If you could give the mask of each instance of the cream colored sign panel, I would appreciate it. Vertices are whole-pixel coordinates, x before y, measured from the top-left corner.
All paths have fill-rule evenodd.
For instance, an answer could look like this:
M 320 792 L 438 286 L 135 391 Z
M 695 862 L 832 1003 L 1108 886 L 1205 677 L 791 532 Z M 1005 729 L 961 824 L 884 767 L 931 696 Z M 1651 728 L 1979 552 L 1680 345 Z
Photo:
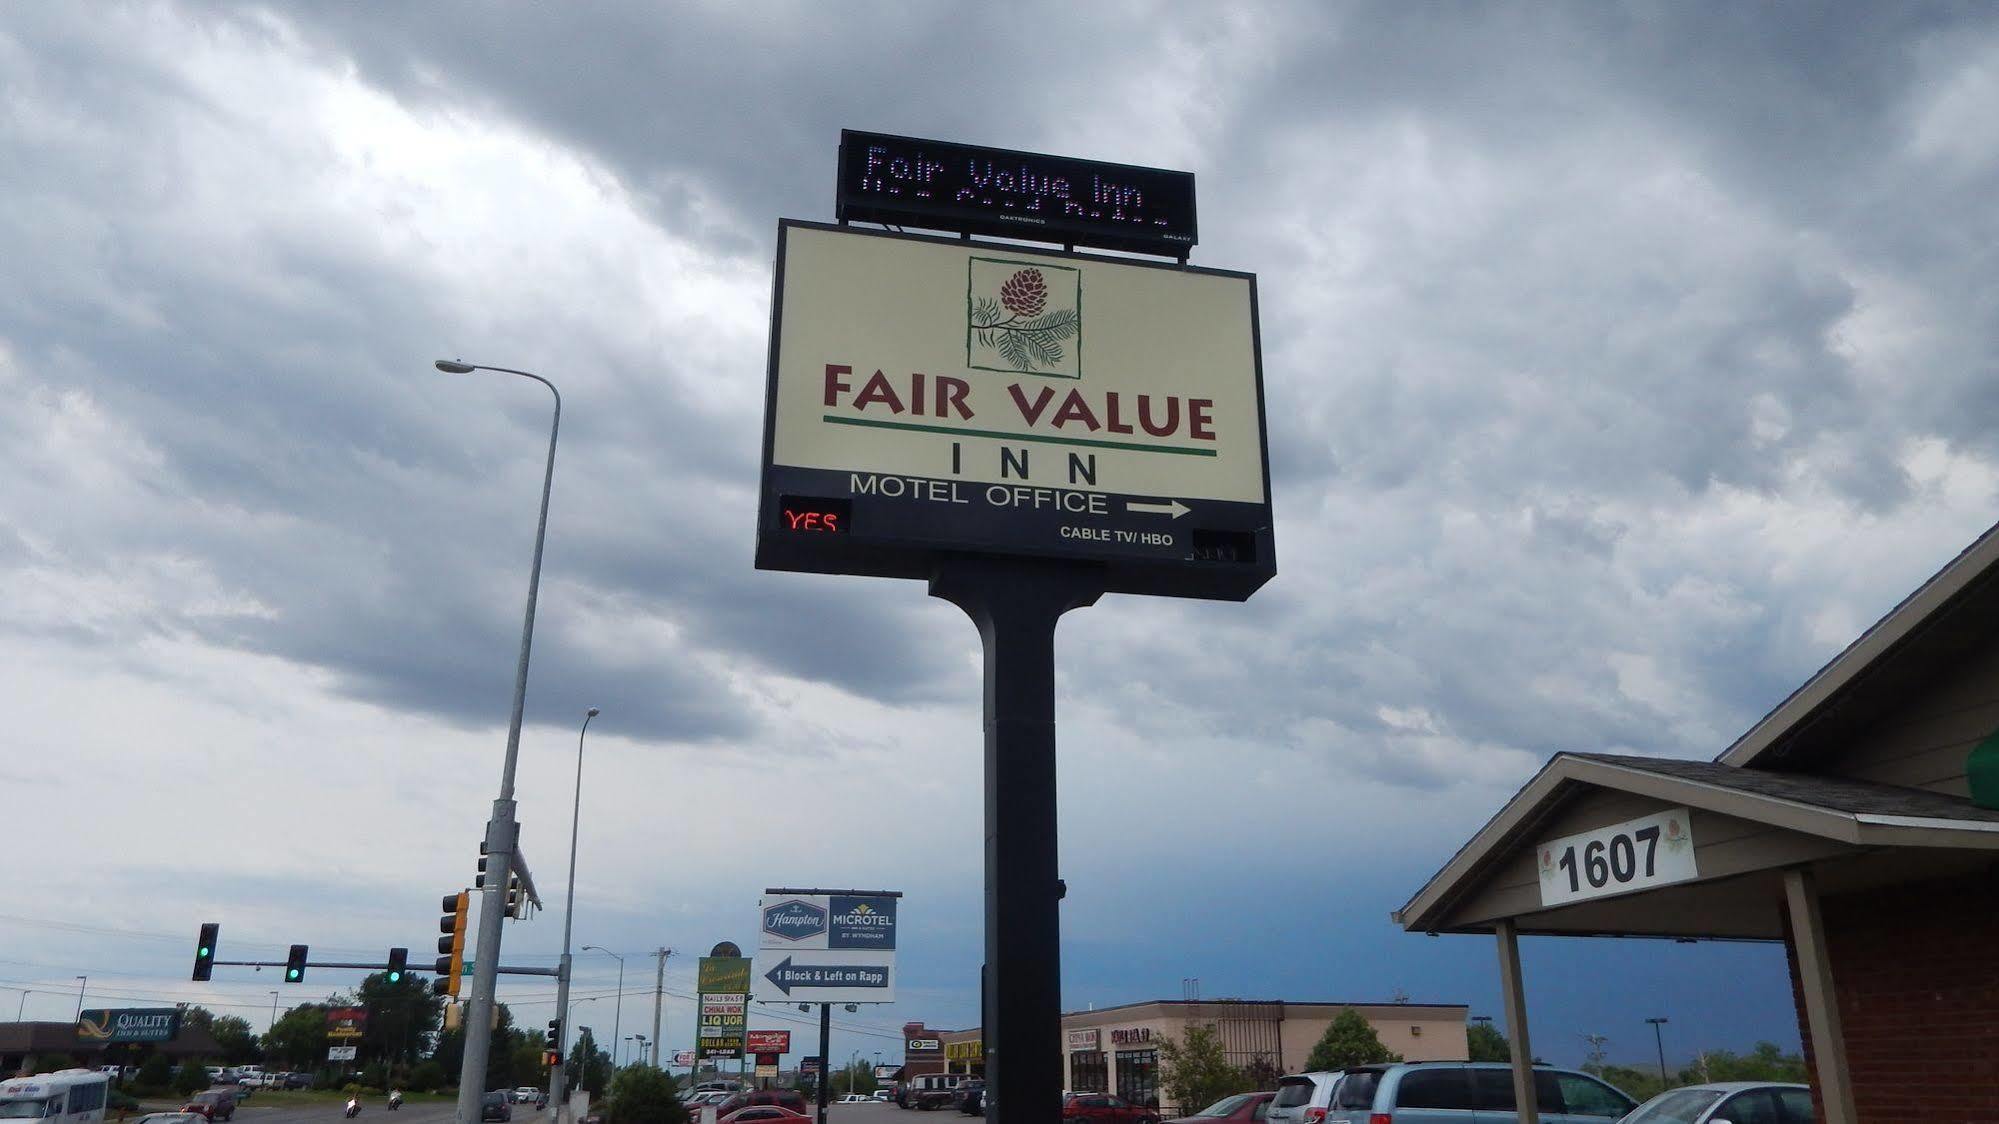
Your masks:
M 790 228 L 784 261 L 772 457 L 775 465 L 992 483 L 1025 483 L 1120 494 L 1260 503 L 1266 499 L 1258 405 L 1251 283 L 1248 278 L 1047 255 L 1005 247 L 938 244 L 826 230 Z

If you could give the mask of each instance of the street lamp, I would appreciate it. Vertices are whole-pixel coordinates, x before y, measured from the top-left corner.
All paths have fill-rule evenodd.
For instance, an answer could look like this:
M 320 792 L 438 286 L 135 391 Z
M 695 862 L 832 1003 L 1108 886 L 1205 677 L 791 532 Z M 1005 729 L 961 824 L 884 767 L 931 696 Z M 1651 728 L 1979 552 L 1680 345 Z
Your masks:
M 617 1001 L 614 1008 L 614 1053 L 619 1048 L 621 1029 L 622 984 L 624 964 L 624 958 L 599 946 L 583 946 L 584 951 L 598 951 L 617 960 L 619 967 Z M 579 772 L 580 770 L 580 748 L 579 750 Z
M 555 398 L 514 689 L 502 779 L 486 831 L 487 881 L 484 887 L 475 955 L 471 1001 L 465 1024 L 465 1036 L 457 1110 L 457 1124 L 480 1124 L 486 1068 L 489 1056 L 505 896 L 510 880 L 518 831 L 515 819 L 514 787 L 525 695 L 561 408 L 560 393 L 549 380 L 525 370 L 441 360 L 433 364 L 442 372 L 460 374 L 481 370 L 517 375 L 543 384 Z
M 279 991 L 273 990 L 269 992 L 272 998 L 271 1021 L 267 1027 L 267 1036 L 274 1027 L 279 997 Z
M 566 899 L 562 954 L 559 966 L 557 1008 L 562 1018 L 557 1024 L 556 1064 L 550 1067 L 550 1089 L 551 1119 L 559 1124 L 562 1116 L 561 1097 L 566 1090 L 568 1017 L 568 1000 L 571 971 L 571 943 L 578 834 L 580 822 L 580 792 L 585 734 L 591 721 L 601 713 L 598 707 L 589 707 L 579 732 L 576 774 L 572 813 L 572 834 Z
M 1665 1017 L 1648 1017 L 1645 1021 L 1653 1026 L 1655 1033 L 1655 1044 L 1658 1050 L 1658 1058 L 1661 1080 L 1663 1089 L 1668 1082 L 1665 1059 L 1663 1053 L 1663 1043 L 1661 1027 L 1670 1021 Z

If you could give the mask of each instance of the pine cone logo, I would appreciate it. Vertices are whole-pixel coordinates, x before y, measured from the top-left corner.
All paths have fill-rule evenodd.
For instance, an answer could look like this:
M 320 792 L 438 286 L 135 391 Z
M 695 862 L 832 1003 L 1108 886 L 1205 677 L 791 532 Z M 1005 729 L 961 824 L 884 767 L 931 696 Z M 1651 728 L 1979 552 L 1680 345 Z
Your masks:
M 1000 287 L 1000 299 L 1008 310 L 1022 317 L 1038 316 L 1046 306 L 1048 291 L 1046 282 L 1040 270 L 1027 267 L 1016 272 Z

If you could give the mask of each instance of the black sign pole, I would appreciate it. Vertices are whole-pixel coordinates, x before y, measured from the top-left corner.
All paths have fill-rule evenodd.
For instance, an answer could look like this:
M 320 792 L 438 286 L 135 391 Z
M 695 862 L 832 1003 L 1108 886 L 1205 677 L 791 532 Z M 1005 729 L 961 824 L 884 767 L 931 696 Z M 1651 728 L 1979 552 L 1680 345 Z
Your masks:
M 828 1098 L 827 1061 L 830 1056 L 830 1004 L 820 1003 L 819 1041 L 819 1068 L 816 1078 L 816 1108 L 817 1124 L 827 1124 Z
M 1050 1119 L 1061 1110 L 1062 1070 L 1057 1038 L 1060 1026 L 1059 902 L 1063 894 L 1058 870 L 1054 700 L 1054 632 L 1063 612 L 1093 604 L 1104 590 L 1096 567 L 973 557 L 940 559 L 930 581 L 929 593 L 960 606 L 979 629 L 984 655 L 986 938 L 987 973 L 984 982 L 986 1081 L 997 1111 L 987 1114 L 997 1124 L 1001 1113 L 1026 1122 Z

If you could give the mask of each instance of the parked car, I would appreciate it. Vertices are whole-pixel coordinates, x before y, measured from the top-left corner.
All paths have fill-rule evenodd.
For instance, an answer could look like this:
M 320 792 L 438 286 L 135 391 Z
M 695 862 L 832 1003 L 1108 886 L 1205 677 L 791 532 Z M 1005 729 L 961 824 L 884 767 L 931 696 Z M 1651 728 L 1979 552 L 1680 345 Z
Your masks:
M 970 1078 L 961 1074 L 933 1074 L 921 1074 L 907 1082 L 901 1090 L 898 1101 L 902 1107 L 924 1110 L 931 1110 L 955 1106 L 957 1102 L 957 1089 Z
M 313 1077 L 310 1073 L 294 1072 L 288 1072 L 283 1075 L 282 1088 L 287 1089 L 310 1089 L 313 1085 Z
M 718 1118 L 718 1124 L 753 1124 L 802 1120 L 807 1119 L 804 1113 L 795 1112 L 776 1104 L 748 1105 Z
M 1167 1124 L 1264 1124 L 1269 1108 L 1276 1095 L 1272 1092 L 1253 1092 L 1233 1095 L 1216 1102 L 1199 1112 L 1167 1122 Z
M 888 1089 L 878 1089 L 868 1098 L 877 1102 L 887 1102 L 892 1099 L 892 1095 Z
M 1160 1117 L 1153 1109 L 1132 1104 L 1112 1094 L 1093 1093 L 1069 1093 L 1063 1099 L 1062 1118 L 1066 1121 L 1086 1121 L 1090 1124 L 1159 1124 Z
M 963 1083 L 958 1090 L 957 1106 L 960 1112 L 967 1115 L 984 1115 L 983 1096 L 986 1082 L 976 1078 Z
M 802 1116 L 809 1112 L 806 1100 L 802 1093 L 788 1089 L 766 1089 L 731 1093 L 715 1105 L 718 1121 L 743 1108 L 754 1106 L 777 1106 Z
M 871 1096 L 866 1094 L 852 1093 L 841 1095 L 836 1103 L 844 1104 L 861 1103 L 870 1103 L 875 1099 Z
M 481 1122 L 493 1121 L 502 1124 L 510 1124 L 512 1116 L 512 1095 L 504 1090 L 495 1090 L 482 1094 L 481 1107 Z
M 515 1088 L 512 1092 L 512 1099 L 515 1104 L 533 1103 L 536 1099 L 538 1094 L 538 1088 L 523 1086 Z
M 228 1121 L 232 1119 L 237 1105 L 236 1095 L 228 1089 L 212 1089 L 192 1096 L 180 1110 L 184 1113 L 197 1113 L 209 1121 Z
M 1502 1124 L 1517 1120 L 1511 1067 L 1504 1063 L 1424 1062 L 1357 1067 L 1343 1071 L 1326 1124 L 1372 1124 L 1371 1117 L 1388 1115 L 1399 1124 L 1440 1124 L 1467 1120 L 1464 1112 L 1476 1112 L 1478 1124 Z M 1547 1124 L 1599 1124 L 1620 1119 L 1636 1107 L 1636 1102 L 1616 1088 L 1586 1073 L 1538 1066 L 1534 1070 L 1539 1118 Z
M 1284 1076 L 1281 1080 L 1266 1111 L 1267 1124 L 1322 1124 L 1332 1106 L 1337 1087 L 1344 1074 L 1340 1071 L 1315 1071 Z
M 1624 1119 L 1624 1124 L 1807 1124 L 1817 1124 L 1809 1087 L 1801 1084 L 1756 1082 L 1719 1082 L 1672 1089 L 1650 1099 Z

